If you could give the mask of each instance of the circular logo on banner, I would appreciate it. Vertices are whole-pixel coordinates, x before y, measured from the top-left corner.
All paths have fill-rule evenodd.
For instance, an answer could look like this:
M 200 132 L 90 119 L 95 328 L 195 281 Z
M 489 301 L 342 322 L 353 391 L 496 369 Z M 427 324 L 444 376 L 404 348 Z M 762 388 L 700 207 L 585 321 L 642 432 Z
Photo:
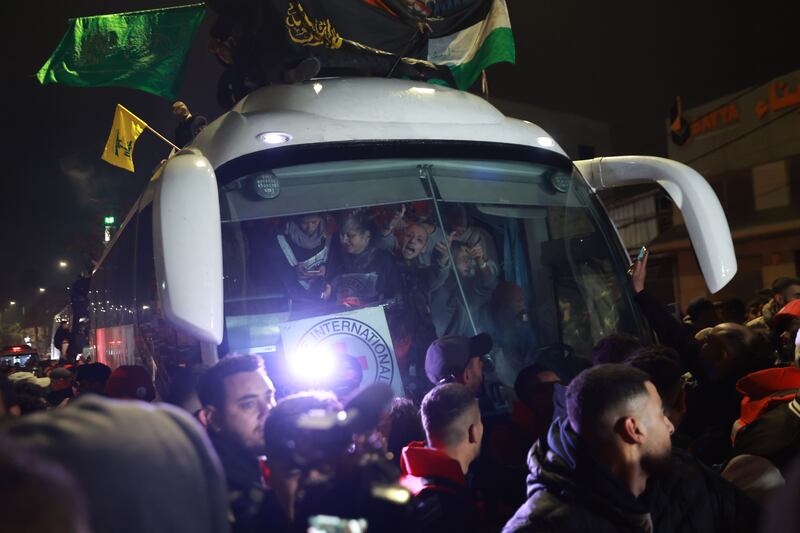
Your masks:
M 382 382 L 391 386 L 396 371 L 394 359 L 389 345 L 382 335 L 365 322 L 345 317 L 334 317 L 319 322 L 310 327 L 302 336 L 297 345 L 299 349 L 312 351 L 318 349 L 329 351 L 336 355 L 337 365 L 336 374 L 333 378 L 334 390 L 340 397 L 345 396 L 359 388 L 373 383 Z

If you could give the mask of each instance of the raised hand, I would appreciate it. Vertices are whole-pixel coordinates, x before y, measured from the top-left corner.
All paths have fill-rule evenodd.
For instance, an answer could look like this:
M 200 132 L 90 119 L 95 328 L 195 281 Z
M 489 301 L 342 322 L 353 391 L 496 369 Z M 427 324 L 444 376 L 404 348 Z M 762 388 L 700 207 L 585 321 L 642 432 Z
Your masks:
M 637 294 L 641 292 L 645 289 L 645 285 L 647 268 L 647 264 L 649 256 L 649 252 L 645 252 L 644 257 L 641 261 L 637 259 L 632 266 L 631 275 L 631 282 L 634 290 Z

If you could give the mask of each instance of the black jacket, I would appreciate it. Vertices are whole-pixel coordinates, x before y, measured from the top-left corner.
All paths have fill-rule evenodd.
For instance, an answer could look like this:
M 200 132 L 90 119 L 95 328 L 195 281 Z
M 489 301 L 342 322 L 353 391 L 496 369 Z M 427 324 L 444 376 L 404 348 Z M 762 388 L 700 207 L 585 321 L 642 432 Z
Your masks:
M 645 492 L 637 499 L 603 467 L 592 460 L 568 422 L 559 419 L 554 422 L 547 436 L 536 443 L 529 453 L 528 499 L 504 528 L 503 533 L 524 532 L 657 532 L 711 533 L 716 532 L 748 532 L 756 530 L 757 512 L 756 506 L 732 485 L 682 452 L 673 451 L 672 468 L 662 476 L 650 479 Z
M 789 473 L 788 468 L 800 450 L 800 403 L 796 399 L 791 402 L 778 405 L 769 410 L 743 429 L 737 436 L 733 452 L 733 456 L 748 454 L 765 458 L 772 462 L 786 478 Z
M 251 533 L 263 531 L 259 516 L 263 511 L 267 492 L 262 470 L 258 458 L 238 444 L 217 433 L 209 431 L 209 437 L 216 451 L 224 470 L 227 484 L 230 509 L 233 516 L 232 533 Z
M 482 533 L 488 530 L 483 502 L 475 492 L 470 488 L 458 462 L 439 450 L 427 447 L 421 442 L 413 442 L 403 449 L 401 460 L 401 468 L 403 472 L 400 483 L 414 495 L 412 502 L 415 526 L 414 531 L 418 533 L 435 533 L 449 531 L 464 533 Z

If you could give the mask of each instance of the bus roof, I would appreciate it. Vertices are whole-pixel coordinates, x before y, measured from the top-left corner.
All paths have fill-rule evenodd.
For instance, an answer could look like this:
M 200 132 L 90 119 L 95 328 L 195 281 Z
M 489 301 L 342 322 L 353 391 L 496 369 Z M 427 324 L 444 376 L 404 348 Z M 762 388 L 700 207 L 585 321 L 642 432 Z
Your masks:
M 529 122 L 506 117 L 484 99 L 466 92 L 421 82 L 376 78 L 333 78 L 308 81 L 300 84 L 268 86 L 254 91 L 244 98 L 230 111 L 211 123 L 200 133 L 191 146 L 200 150 L 215 168 L 238 157 L 271 148 L 309 144 L 354 141 L 419 140 L 447 140 L 501 143 L 538 147 L 566 156 L 564 152 L 543 129 Z M 262 138 L 263 133 L 281 133 L 288 141 L 269 145 Z

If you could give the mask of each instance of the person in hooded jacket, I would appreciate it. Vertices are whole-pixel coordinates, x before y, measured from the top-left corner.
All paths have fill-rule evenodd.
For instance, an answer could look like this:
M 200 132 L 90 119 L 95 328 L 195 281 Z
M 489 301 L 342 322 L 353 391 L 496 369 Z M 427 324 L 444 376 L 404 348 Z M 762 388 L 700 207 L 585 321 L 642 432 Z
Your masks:
M 756 530 L 757 514 L 755 506 L 730 484 L 686 455 L 671 450 L 670 436 L 674 428 L 665 415 L 657 389 L 642 370 L 622 365 L 608 363 L 582 371 L 571 383 L 567 392 L 568 419 L 556 419 L 545 438 L 537 442 L 529 453 L 528 499 L 505 526 L 504 533 L 525 532 L 705 532 L 743 532 Z

